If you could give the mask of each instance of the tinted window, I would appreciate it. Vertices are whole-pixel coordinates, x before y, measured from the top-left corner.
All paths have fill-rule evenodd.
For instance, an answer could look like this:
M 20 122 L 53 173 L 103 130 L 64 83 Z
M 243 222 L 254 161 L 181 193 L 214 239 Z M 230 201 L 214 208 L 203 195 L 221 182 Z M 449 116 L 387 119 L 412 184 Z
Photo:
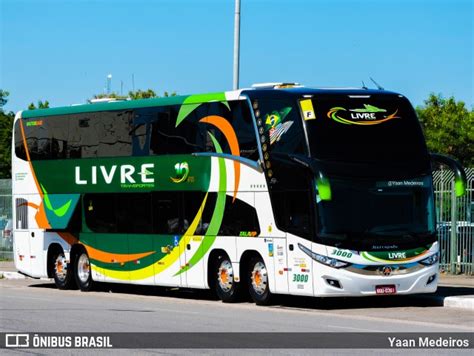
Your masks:
M 239 147 L 239 155 L 244 158 L 250 159 L 255 161 L 258 160 L 258 145 L 255 128 L 247 101 L 230 101 L 227 106 L 222 103 L 211 103 L 202 105 L 196 110 L 195 115 L 199 120 L 208 116 L 219 116 L 225 118 L 231 125 L 236 135 Z M 224 153 L 232 153 L 226 138 L 222 132 L 215 126 L 211 124 L 206 124 L 202 129 L 212 134 L 218 141 Z M 215 148 L 209 135 L 206 132 L 205 139 L 205 151 L 210 152 L 214 152 Z
M 228 236 L 239 236 L 254 237 L 260 235 L 260 229 L 257 216 L 256 209 L 252 206 L 241 200 L 237 199 L 232 203 L 233 197 L 226 194 L 226 203 L 224 213 L 224 217 L 219 231 L 219 235 Z
M 290 154 L 306 154 L 306 149 L 305 138 L 300 115 L 299 110 L 294 101 L 285 99 L 278 100 L 274 99 L 260 99 L 259 104 L 260 116 L 263 122 L 265 141 L 261 144 L 267 144 L 270 152 L 276 152 Z
M 132 156 L 132 144 L 130 132 L 131 128 L 132 111 L 113 111 L 109 112 L 103 112 L 67 115 L 61 115 L 35 119 L 24 119 L 23 124 L 31 160 L 75 158 L 86 158 L 128 156 Z M 15 150 L 18 157 L 26 160 L 26 154 L 21 146 L 22 142 L 22 137 L 19 122 L 16 123 L 15 130 Z
M 250 111 L 245 101 L 230 101 L 228 107 L 221 102 L 205 103 L 194 109 L 176 128 L 176 122 L 180 108 L 180 106 L 161 108 L 143 109 L 137 110 L 138 122 L 148 121 L 152 123 L 152 130 L 150 150 L 150 154 L 184 154 L 198 152 L 215 152 L 215 148 L 209 133 L 215 137 L 225 153 L 232 153 L 224 135 L 216 126 L 199 121 L 210 116 L 219 116 L 225 118 L 232 126 L 236 134 L 239 144 L 239 153 L 241 157 L 257 160 L 258 156 L 257 141 Z
M 66 118 L 69 122 L 69 142 L 68 157 L 73 158 L 88 158 L 103 157 L 126 156 L 131 156 L 132 152 L 131 137 L 130 133 L 131 129 L 132 111 L 114 111 L 110 112 L 102 112 L 76 115 L 72 115 Z M 45 121 L 51 119 L 47 118 Z
M 217 235 L 228 236 L 258 236 L 260 232 L 256 209 L 252 206 L 243 201 L 237 199 L 232 203 L 233 197 L 226 194 L 226 199 L 224 213 L 222 222 Z M 206 206 L 203 212 L 200 227 L 200 231 L 195 234 L 205 234 L 210 224 L 212 218 L 217 197 L 217 193 L 211 191 L 208 195 Z
M 15 148 L 15 153 L 17 157 L 22 159 L 25 160 L 27 159 L 26 155 L 25 146 L 24 148 L 23 138 L 20 125 L 20 120 L 17 120 L 15 124 L 14 130 Z
M 283 230 L 308 239 L 311 239 L 313 232 L 313 222 L 312 213 L 314 210 L 311 197 L 313 196 L 311 185 L 312 178 L 307 170 L 298 166 L 285 162 L 274 160 L 273 163 L 274 175 L 269 186 L 272 205 L 276 223 L 279 229 Z
M 180 212 L 180 207 L 181 193 L 177 192 L 152 192 L 153 210 L 153 232 L 157 234 L 174 234 L 181 233 L 182 229 L 182 220 Z
M 199 212 L 200 206 L 204 198 L 205 194 L 201 192 L 167 192 L 111 194 L 107 193 L 91 194 L 85 194 L 84 199 L 85 218 L 87 226 L 94 232 L 109 233 L 158 234 L 181 234 L 186 232 Z M 238 199 L 232 204 L 232 197 L 227 196 L 223 220 L 219 231 L 219 235 L 236 236 L 258 236 L 260 232 L 256 211 L 254 207 Z M 208 193 L 207 203 L 194 235 L 204 235 L 208 230 L 215 208 L 217 193 Z
M 163 154 L 186 154 L 196 152 L 203 152 L 206 138 L 204 128 L 204 124 L 199 123 L 199 118 L 194 111 L 176 127 L 176 122 L 179 110 L 179 106 L 173 106 L 171 107 L 137 110 L 137 115 L 141 116 L 148 115 L 152 121 L 150 154 L 158 155 Z
M 28 120 L 24 123 L 24 127 L 26 134 L 26 140 L 29 151 L 30 158 L 33 160 L 42 159 L 50 159 L 52 154 L 52 140 L 50 127 L 50 122 L 43 120 Z M 56 119 L 51 121 L 57 121 Z M 62 124 L 59 121 L 58 124 Z
M 117 228 L 118 232 L 125 233 L 148 234 L 153 232 L 152 209 L 152 200 L 151 194 L 143 193 L 127 193 L 123 194 L 117 194 L 117 205 L 116 209 L 117 217 Z
M 195 109 L 176 127 L 177 118 L 181 107 L 180 105 L 127 110 L 52 116 L 36 119 L 23 119 L 29 152 L 32 160 L 75 158 L 119 157 L 171 154 L 187 154 L 197 152 L 214 152 L 215 148 L 208 132 L 214 135 L 225 153 L 231 153 L 226 139 L 219 129 L 212 124 L 200 122 L 205 117 L 215 115 L 223 117 L 233 126 L 239 142 L 240 157 L 258 160 L 257 142 L 250 112 L 246 101 L 229 102 L 229 107 L 220 102 L 205 103 Z M 15 151 L 18 157 L 26 159 L 19 122 L 15 128 Z
M 174 234 L 182 231 L 182 223 L 180 219 L 179 208 L 181 193 L 177 192 L 155 192 L 153 193 L 91 194 L 85 194 L 84 199 L 86 224 L 94 232 L 112 233 L 159 234 Z
M 195 217 L 198 213 L 203 200 L 206 193 L 200 192 L 187 191 L 189 192 L 183 192 L 183 208 L 182 210 L 184 215 L 183 224 L 183 233 L 186 232 L 192 223 Z M 197 235 L 201 235 L 205 234 L 208 225 L 203 226 L 202 219 L 198 224 L 198 226 L 194 234 Z M 207 206 L 213 202 L 210 202 L 208 197 L 206 205 Z
M 106 233 L 112 233 L 119 232 L 117 226 L 117 215 L 116 211 L 117 203 L 117 194 L 86 194 L 84 197 L 85 220 L 88 228 L 95 232 Z
M 429 163 L 427 151 L 421 129 L 414 111 L 410 104 L 407 100 L 396 95 L 373 95 L 362 98 L 350 98 L 344 95 L 322 95 L 312 99 L 316 115 L 316 119 L 305 121 L 308 133 L 312 156 L 324 160 L 350 162 L 369 162 L 405 163 L 412 162 L 416 165 L 423 163 L 426 167 Z
M 248 103 L 245 101 L 239 101 L 235 102 L 230 102 L 232 117 L 230 121 L 236 133 L 238 139 L 240 151 L 240 156 L 246 158 L 256 161 L 259 159 L 258 150 L 258 145 L 255 128 Z

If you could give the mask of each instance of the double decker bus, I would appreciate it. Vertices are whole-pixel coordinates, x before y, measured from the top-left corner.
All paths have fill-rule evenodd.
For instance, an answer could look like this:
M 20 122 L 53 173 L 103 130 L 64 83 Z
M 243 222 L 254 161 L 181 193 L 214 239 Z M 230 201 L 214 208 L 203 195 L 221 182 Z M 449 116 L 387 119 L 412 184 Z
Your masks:
M 89 291 L 97 281 L 190 288 L 212 288 L 223 301 L 232 302 L 247 292 L 257 304 L 268 304 L 273 294 L 317 296 L 368 296 L 380 294 L 431 293 L 437 289 L 439 249 L 437 241 L 431 167 L 433 159 L 448 165 L 456 172 L 456 188 L 459 195 L 465 191 L 465 177 L 462 167 L 453 159 L 428 153 L 414 109 L 404 95 L 382 90 L 348 89 L 311 89 L 295 85 L 279 84 L 227 92 L 92 104 L 19 112 L 15 117 L 12 154 L 14 246 L 15 265 L 20 272 L 33 277 L 51 277 L 59 289 L 76 288 Z

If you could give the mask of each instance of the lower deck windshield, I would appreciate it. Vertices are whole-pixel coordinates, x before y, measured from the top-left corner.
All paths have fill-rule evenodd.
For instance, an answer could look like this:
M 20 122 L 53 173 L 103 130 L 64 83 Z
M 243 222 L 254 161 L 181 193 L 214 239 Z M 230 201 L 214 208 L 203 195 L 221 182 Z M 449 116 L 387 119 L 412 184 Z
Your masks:
M 427 242 L 435 234 L 434 205 L 432 190 L 432 181 L 430 175 L 425 177 L 390 181 L 361 181 L 333 179 L 331 183 L 332 198 L 328 201 L 321 200 L 318 195 L 316 196 L 318 215 L 318 237 L 326 242 L 342 242 L 346 244 L 350 241 L 358 245 L 363 245 L 367 248 L 373 248 L 380 245 L 405 245 L 414 243 L 419 245 Z

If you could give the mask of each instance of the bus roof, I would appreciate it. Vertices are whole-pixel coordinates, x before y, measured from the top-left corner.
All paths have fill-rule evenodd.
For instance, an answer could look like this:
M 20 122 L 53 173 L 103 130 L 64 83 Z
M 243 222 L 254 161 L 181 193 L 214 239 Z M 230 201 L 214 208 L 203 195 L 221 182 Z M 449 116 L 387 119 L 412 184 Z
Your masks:
M 384 90 L 376 90 L 352 88 L 318 88 L 294 87 L 292 88 L 257 88 L 243 89 L 235 91 L 179 96 L 132 100 L 103 102 L 43 109 L 26 110 L 21 113 L 21 118 L 34 118 L 60 115 L 86 113 L 104 111 L 121 110 L 161 106 L 189 104 L 193 104 L 214 101 L 222 101 L 236 99 L 242 94 L 247 94 L 251 99 L 259 97 L 272 97 L 282 95 L 300 97 L 304 95 L 333 94 L 362 96 L 388 94 L 396 95 L 396 93 Z

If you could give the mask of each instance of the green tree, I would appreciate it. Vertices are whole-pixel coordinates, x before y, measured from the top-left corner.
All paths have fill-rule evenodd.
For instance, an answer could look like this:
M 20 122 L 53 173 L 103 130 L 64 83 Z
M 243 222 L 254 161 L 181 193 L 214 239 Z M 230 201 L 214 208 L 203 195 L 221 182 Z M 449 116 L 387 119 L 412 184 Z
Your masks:
M 148 89 L 145 91 L 143 91 L 139 89 L 140 90 L 134 91 L 130 91 L 129 94 L 129 98 L 133 100 L 140 99 L 145 99 L 150 98 L 161 97 L 160 96 L 156 94 L 154 90 L 150 89 Z M 163 96 L 164 97 L 176 96 L 177 94 L 176 92 L 172 92 L 170 93 L 166 91 L 164 91 Z
M 0 89 L 0 112 L 3 112 L 3 106 L 7 103 L 8 99 L 9 93 L 8 91 L 4 91 L 3 89 Z
M 37 105 L 37 107 L 33 102 L 29 104 L 28 109 L 29 110 L 40 109 L 44 109 L 49 108 L 49 101 L 45 100 L 44 102 L 40 100 L 38 100 Z
M 129 99 L 134 100 L 142 99 L 155 98 L 160 97 L 154 90 L 150 89 L 144 90 L 139 89 L 135 91 L 129 91 L 128 96 L 120 95 L 114 92 L 107 94 L 97 94 L 93 96 L 94 99 L 113 98 L 119 100 L 125 100 Z M 164 97 L 176 96 L 178 94 L 175 92 L 170 92 L 164 91 L 163 96 Z
M 11 178 L 11 151 L 12 129 L 15 114 L 12 112 L 5 113 L 3 107 L 7 104 L 8 100 L 9 92 L 4 90 L 0 89 L 0 178 L 2 179 Z
M 157 97 L 156 93 L 151 89 L 147 89 L 146 91 L 143 91 L 139 89 L 140 90 L 134 91 L 129 91 L 129 96 L 132 100 L 141 99 L 153 98 Z
M 454 97 L 446 99 L 439 95 L 431 94 L 425 102 L 423 106 L 419 106 L 416 110 L 425 134 L 428 148 L 431 152 L 446 154 L 450 155 L 460 160 L 465 167 L 469 167 L 474 165 L 474 110 L 469 110 L 462 101 L 456 101 Z

